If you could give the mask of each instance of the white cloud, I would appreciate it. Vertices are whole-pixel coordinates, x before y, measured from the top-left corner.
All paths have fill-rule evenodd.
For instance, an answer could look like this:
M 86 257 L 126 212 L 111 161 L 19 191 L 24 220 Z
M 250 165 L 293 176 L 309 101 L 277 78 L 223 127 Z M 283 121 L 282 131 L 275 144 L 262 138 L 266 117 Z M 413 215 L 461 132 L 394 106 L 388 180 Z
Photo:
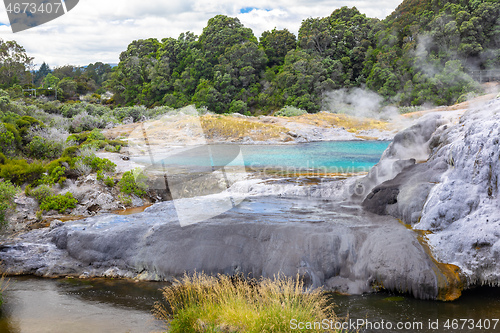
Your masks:
M 296 34 L 303 19 L 310 17 L 326 17 L 334 10 L 343 6 L 355 6 L 369 17 L 383 18 L 392 12 L 402 0 L 369 1 L 361 0 L 287 0 L 279 0 L 271 2 L 262 0 L 222 0 L 218 1 L 186 0 L 157 1 L 149 0 L 81 0 L 76 7 L 65 15 L 43 25 L 13 35 L 8 25 L 8 18 L 4 8 L 0 4 L 0 38 L 7 40 L 15 40 L 25 48 L 30 56 L 34 56 L 38 67 L 44 60 L 52 67 L 68 64 L 83 65 L 97 61 L 117 63 L 120 52 L 124 51 L 130 42 L 137 39 L 176 37 L 182 32 L 191 31 L 199 35 L 209 19 L 218 14 L 238 17 L 244 25 L 253 29 L 255 35 L 259 37 L 264 30 L 287 28 Z M 247 13 L 240 13 L 241 8 L 257 8 Z

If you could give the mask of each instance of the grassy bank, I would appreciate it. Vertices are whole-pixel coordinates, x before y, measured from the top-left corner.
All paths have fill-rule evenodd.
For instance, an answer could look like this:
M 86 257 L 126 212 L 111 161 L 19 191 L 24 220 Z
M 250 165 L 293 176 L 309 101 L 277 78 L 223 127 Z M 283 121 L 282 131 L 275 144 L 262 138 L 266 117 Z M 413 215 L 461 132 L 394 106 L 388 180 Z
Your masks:
M 263 278 L 258 281 L 252 281 L 220 275 L 215 277 L 197 273 L 193 276 L 184 276 L 181 280 L 177 280 L 172 286 L 163 289 L 165 304 L 156 304 L 154 313 L 157 317 L 169 323 L 169 332 L 256 332 L 291 332 L 291 323 L 316 323 L 325 320 L 334 322 L 338 320 L 325 294 L 319 289 L 305 291 L 304 284 L 300 280 L 281 277 L 274 279 Z M 294 331 L 321 332 L 339 332 L 318 327 L 314 329 L 294 329 Z

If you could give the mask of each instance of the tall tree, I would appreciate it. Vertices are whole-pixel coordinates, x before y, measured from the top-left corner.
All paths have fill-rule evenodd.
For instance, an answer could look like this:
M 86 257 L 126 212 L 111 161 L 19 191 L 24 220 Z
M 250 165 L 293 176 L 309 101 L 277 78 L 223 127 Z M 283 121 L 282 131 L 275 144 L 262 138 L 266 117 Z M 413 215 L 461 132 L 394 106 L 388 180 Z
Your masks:
M 49 66 L 44 61 L 37 72 L 36 72 L 34 80 L 35 81 L 35 85 L 40 85 L 47 74 L 51 73 L 51 70 Z
M 14 84 L 25 84 L 31 82 L 30 68 L 34 58 L 28 56 L 24 48 L 15 41 L 4 41 L 0 38 L 0 86 L 4 88 L 12 86 Z
M 283 65 L 286 54 L 291 50 L 295 49 L 297 45 L 296 36 L 287 29 L 277 30 L 276 28 L 271 31 L 264 31 L 260 38 L 260 45 L 264 50 L 268 58 L 268 66 L 270 67 Z
M 238 18 L 234 18 L 223 15 L 217 15 L 209 20 L 207 25 L 200 36 L 199 41 L 205 56 L 210 63 L 216 64 L 218 58 L 233 46 L 239 44 L 249 41 L 257 43 L 257 39 L 253 34 L 252 30 L 243 26 Z

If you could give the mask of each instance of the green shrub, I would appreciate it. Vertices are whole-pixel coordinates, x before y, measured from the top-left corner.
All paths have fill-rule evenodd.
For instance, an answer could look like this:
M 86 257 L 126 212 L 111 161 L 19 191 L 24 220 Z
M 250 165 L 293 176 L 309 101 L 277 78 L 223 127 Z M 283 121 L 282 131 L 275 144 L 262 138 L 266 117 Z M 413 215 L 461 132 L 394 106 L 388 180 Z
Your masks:
M 41 201 L 40 205 L 40 209 L 43 211 L 57 210 L 59 213 L 63 213 L 70 209 L 75 208 L 77 203 L 78 203 L 77 199 L 73 197 L 72 193 L 68 192 L 66 194 L 52 195 L 45 198 Z
M 79 147 L 83 148 L 88 147 L 93 148 L 97 150 L 104 148 L 109 144 L 105 141 L 103 140 L 87 140 Z
M 77 115 L 84 110 L 84 106 L 82 103 L 68 102 L 62 106 L 61 111 L 62 115 L 67 118 L 71 118 Z
M 104 184 L 109 187 L 114 187 L 115 184 L 113 179 L 111 177 L 107 177 L 104 181 Z
M 108 140 L 108 144 L 111 145 L 117 146 L 118 145 L 124 147 L 128 146 L 128 143 L 126 141 L 118 140 Z
M 105 136 L 103 135 L 99 129 L 95 128 L 88 134 L 87 140 L 106 140 Z
M 5 164 L 0 166 L 0 177 L 10 181 L 17 185 L 21 185 L 25 183 L 31 183 L 36 180 L 40 179 L 45 170 L 43 166 L 39 163 L 35 163 L 28 164 L 27 160 L 8 160 Z
M 64 148 L 64 143 L 60 141 L 50 140 L 39 136 L 35 136 L 28 144 L 26 148 L 27 148 L 28 154 L 32 157 L 39 159 L 52 159 L 60 157 L 62 155 Z
M 136 122 L 140 120 L 143 115 L 147 112 L 146 108 L 143 106 L 131 106 L 129 107 L 125 107 L 117 108 L 113 111 L 113 115 L 121 122 L 125 118 L 132 117 L 133 121 Z
M 86 160 L 86 164 L 90 166 L 94 172 L 102 171 L 109 172 L 114 172 L 116 168 L 116 164 L 109 160 L 104 158 L 100 158 L 96 156 L 92 157 L 94 158 L 88 160 L 88 164 Z
M 25 193 L 28 196 L 35 198 L 39 203 L 41 202 L 48 197 L 53 195 L 54 194 L 52 189 L 49 185 L 43 184 L 36 187 L 37 188 L 32 188 L 30 185 L 26 186 Z
M 59 165 L 51 169 L 48 168 L 48 173 L 43 175 L 38 183 L 52 185 L 56 183 L 60 185 L 62 185 L 66 179 L 65 174 L 66 168 Z
M 61 157 L 66 158 L 73 158 L 77 156 L 79 149 L 79 147 L 77 146 L 71 146 L 66 148 L 65 148 L 63 152 L 62 153 Z
M 101 158 L 96 156 L 91 149 L 89 150 L 81 150 L 82 156 L 77 157 L 75 160 L 75 164 L 82 164 L 86 166 L 90 167 L 92 172 L 114 172 L 116 168 L 116 164 L 109 160 L 105 158 Z
M 15 124 L 19 130 L 19 134 L 23 137 L 24 137 L 28 134 L 28 130 L 33 127 L 45 127 L 44 123 L 35 118 L 34 118 L 30 116 L 24 116 L 19 119 L 16 120 Z
M 118 183 L 121 192 L 127 194 L 134 194 L 140 197 L 144 196 L 146 193 L 147 185 L 146 180 L 147 182 L 147 177 L 142 174 L 141 170 L 138 167 L 136 170 L 130 171 L 125 172 L 122 177 Z
M 2 89 L 0 89 L 0 106 L 1 108 L 5 108 L 9 103 L 10 105 L 10 98 L 8 93 Z
M 228 113 L 236 113 L 245 114 L 248 110 L 248 108 L 247 103 L 244 102 L 240 100 L 233 100 L 230 104 Z
M 119 194 L 118 197 L 119 201 L 125 206 L 127 206 L 127 207 L 132 205 L 132 199 L 129 195 Z
M 121 146 L 119 145 L 114 146 L 108 144 L 103 148 L 107 151 L 110 152 L 119 152 L 121 150 Z
M 5 217 L 8 209 L 15 209 L 14 197 L 19 192 L 19 188 L 15 186 L 8 181 L 0 182 L 0 223 L 5 224 L 6 222 Z
M 0 124 L 0 147 L 2 154 L 6 154 L 11 156 L 15 154 L 16 146 L 15 141 L 15 137 L 13 133 L 7 129 L 5 122 L 4 124 Z
M 86 141 L 88 139 L 89 133 L 90 132 L 84 132 L 80 133 L 72 134 L 67 138 L 66 142 L 68 143 L 71 142 L 75 142 L 79 145 Z
M 307 113 L 308 112 L 304 110 L 293 106 L 285 106 L 280 110 L 274 113 L 274 116 L 291 117 L 295 116 L 299 116 Z

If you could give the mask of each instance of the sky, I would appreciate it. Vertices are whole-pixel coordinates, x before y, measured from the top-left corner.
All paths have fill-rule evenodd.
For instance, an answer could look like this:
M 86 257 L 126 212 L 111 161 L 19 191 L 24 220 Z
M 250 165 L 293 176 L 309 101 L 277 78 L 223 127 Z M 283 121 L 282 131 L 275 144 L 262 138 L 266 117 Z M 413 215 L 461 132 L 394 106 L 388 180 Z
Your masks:
M 384 18 L 395 10 L 402 0 L 285 0 L 270 1 L 258 0 L 172 0 L 164 1 L 142 0 L 80 0 L 76 7 L 62 16 L 42 25 L 13 34 L 11 29 L 5 7 L 0 4 L 0 38 L 4 40 L 14 40 L 25 48 L 29 56 L 35 57 L 34 64 L 37 69 L 44 61 L 52 68 L 69 64 L 74 65 L 85 65 L 99 61 L 106 63 L 119 63 L 119 53 L 125 50 L 130 42 L 139 39 L 152 38 L 178 37 L 181 32 L 191 31 L 200 36 L 208 20 L 218 14 L 239 18 L 244 25 L 252 29 L 258 38 L 263 31 L 286 28 L 297 35 L 302 20 L 311 17 L 324 17 L 330 15 L 334 10 L 343 6 L 355 7 L 369 17 Z

